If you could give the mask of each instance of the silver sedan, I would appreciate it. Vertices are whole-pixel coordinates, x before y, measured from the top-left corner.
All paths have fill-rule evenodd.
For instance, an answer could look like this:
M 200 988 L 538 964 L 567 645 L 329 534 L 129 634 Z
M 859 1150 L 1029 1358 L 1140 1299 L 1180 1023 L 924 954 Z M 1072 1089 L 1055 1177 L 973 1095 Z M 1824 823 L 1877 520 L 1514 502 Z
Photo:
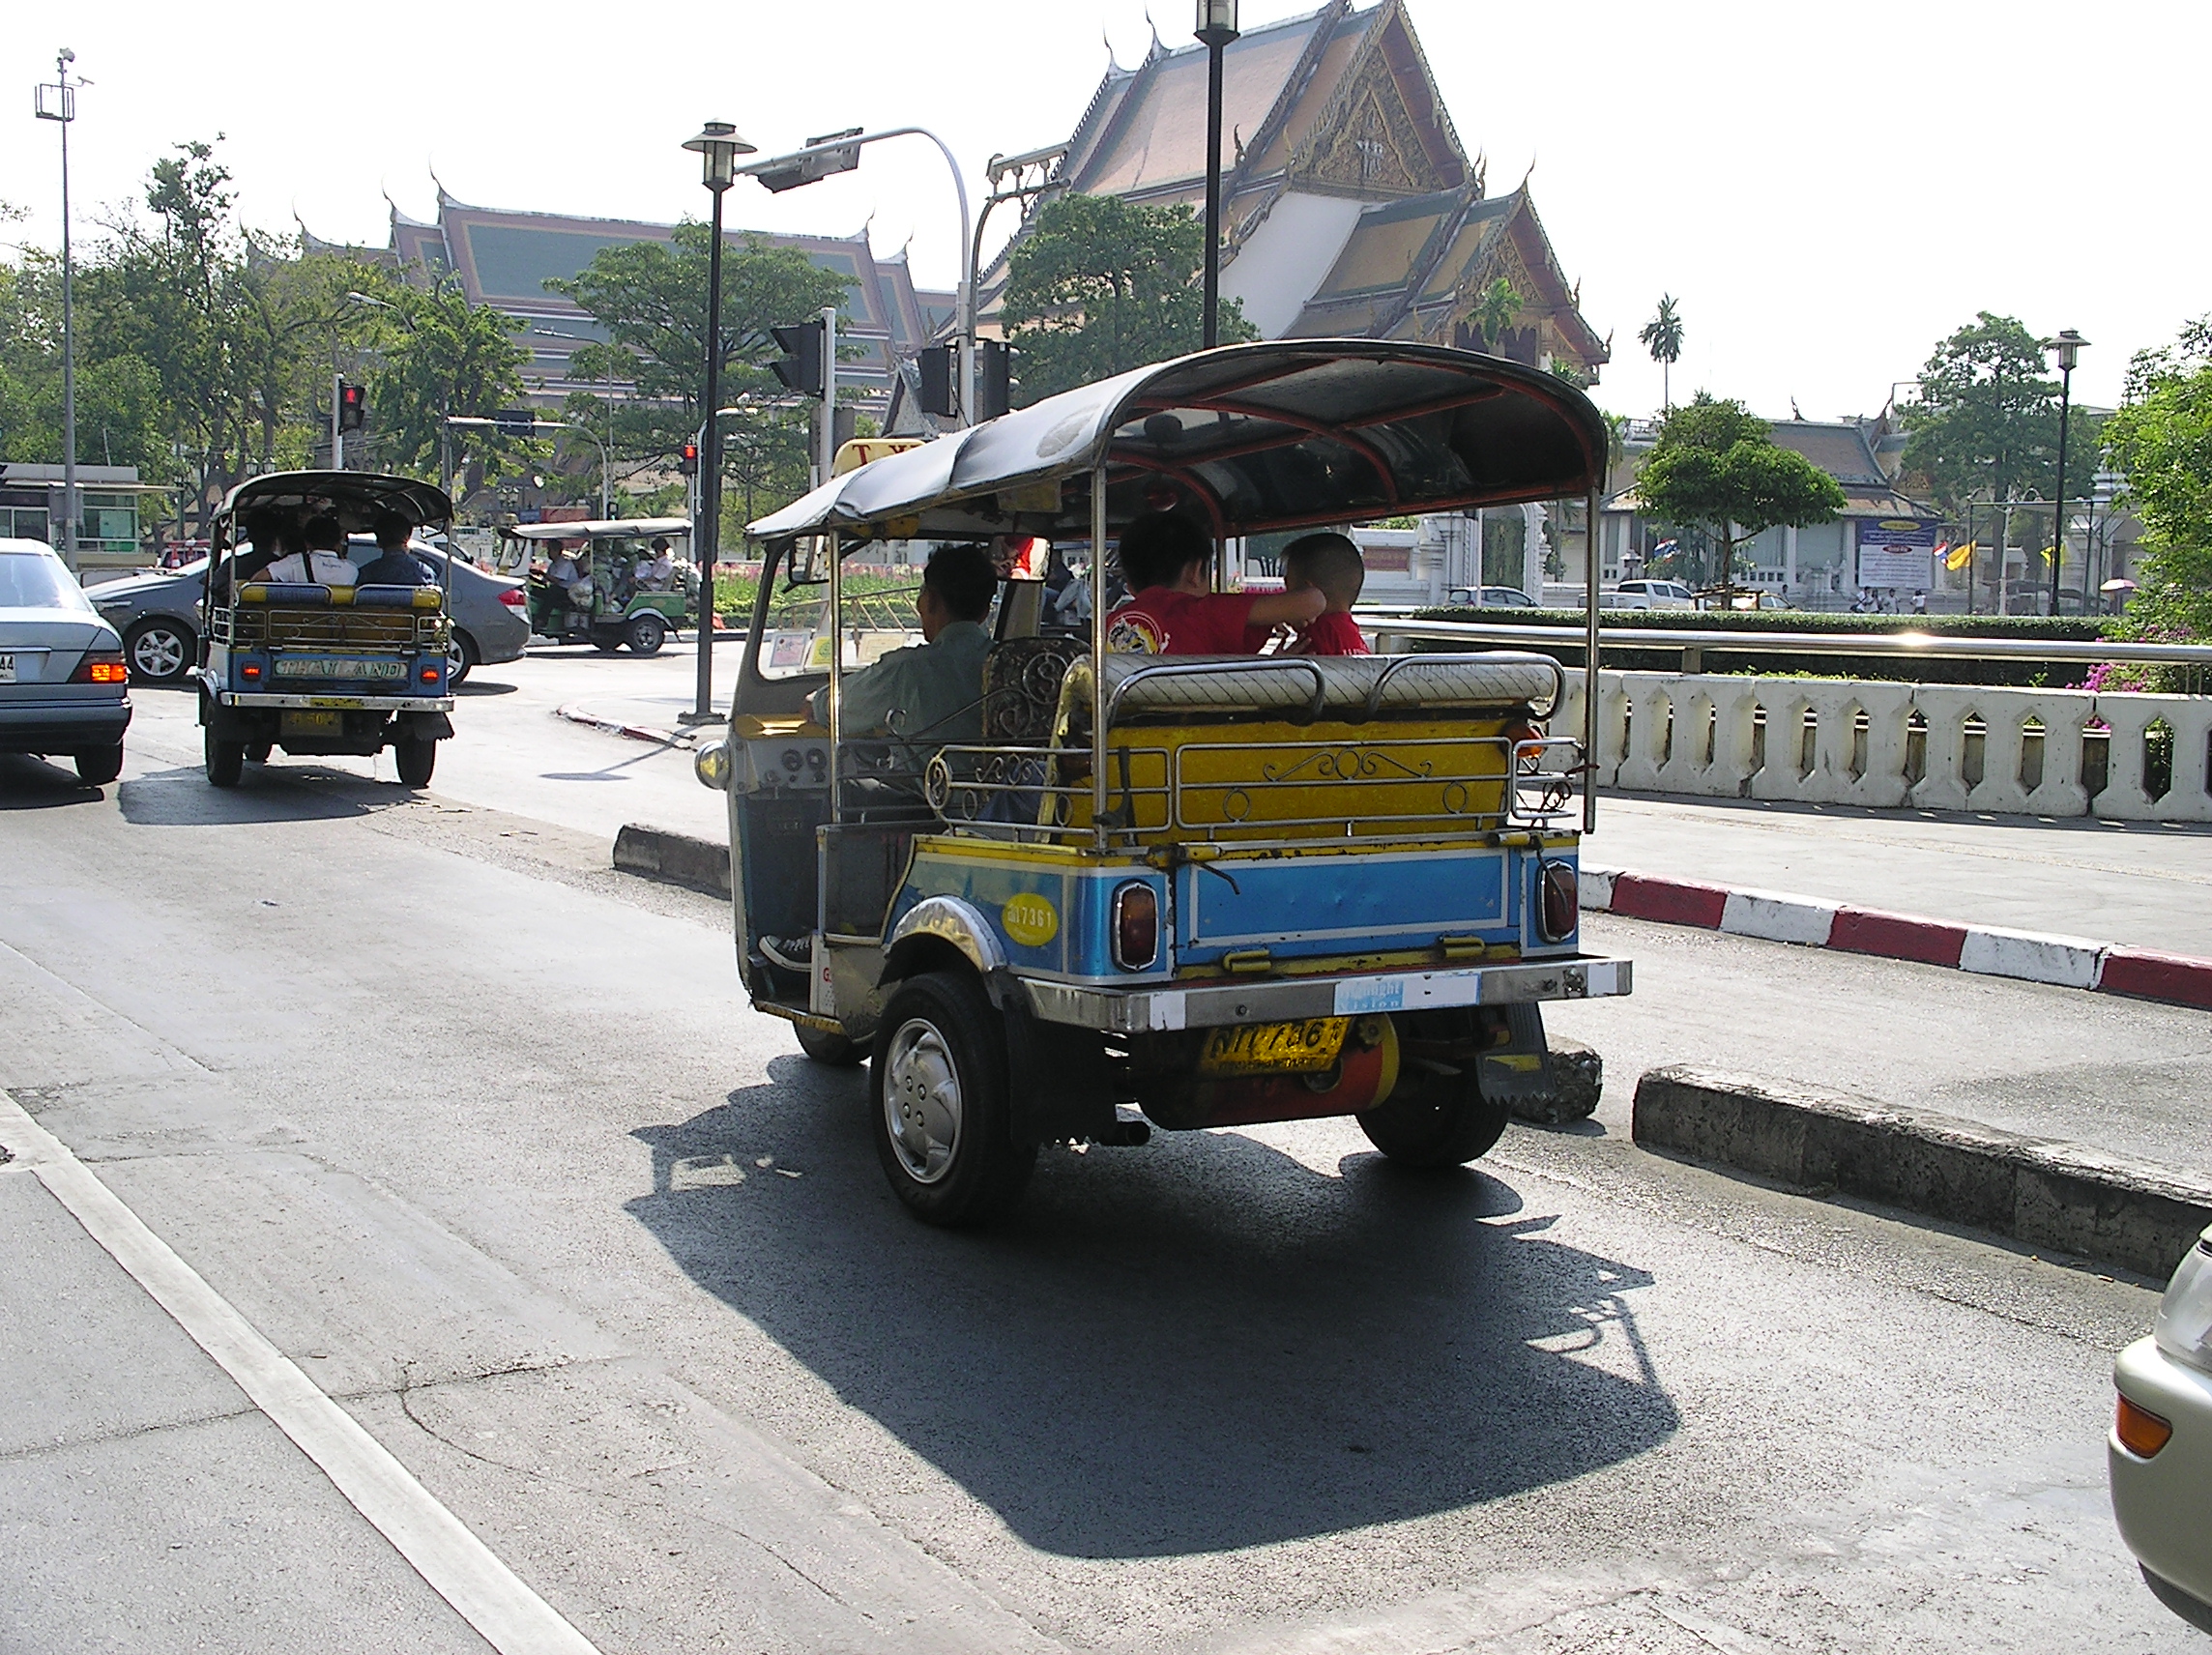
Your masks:
M 2208 1229 L 2177 1269 L 2161 1305 L 2153 1333 L 2125 1350 L 2116 1362 L 2117 1411 L 2108 1443 L 2110 1491 L 2116 1521 L 2152 1591 L 2178 1614 L 2200 1629 L 2212 1633 L 2212 1229 Z
M 44 542 L 0 537 L 0 752 L 71 757 L 82 781 L 99 787 L 116 779 L 123 764 L 124 737 L 131 716 L 121 637 L 100 617 L 63 562 Z

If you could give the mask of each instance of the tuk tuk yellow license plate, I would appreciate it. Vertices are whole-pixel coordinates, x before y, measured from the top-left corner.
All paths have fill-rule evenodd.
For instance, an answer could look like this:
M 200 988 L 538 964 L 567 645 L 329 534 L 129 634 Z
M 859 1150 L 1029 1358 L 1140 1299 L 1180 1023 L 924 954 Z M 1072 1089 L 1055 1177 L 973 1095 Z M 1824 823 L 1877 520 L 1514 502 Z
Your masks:
M 1209 1031 L 1198 1063 L 1199 1073 L 1210 1076 L 1236 1076 L 1324 1070 L 1338 1059 L 1352 1020 L 1338 1016 L 1288 1022 L 1219 1028 Z
M 287 710 L 279 714 L 279 733 L 284 736 L 334 735 L 343 733 L 343 714 L 336 711 Z

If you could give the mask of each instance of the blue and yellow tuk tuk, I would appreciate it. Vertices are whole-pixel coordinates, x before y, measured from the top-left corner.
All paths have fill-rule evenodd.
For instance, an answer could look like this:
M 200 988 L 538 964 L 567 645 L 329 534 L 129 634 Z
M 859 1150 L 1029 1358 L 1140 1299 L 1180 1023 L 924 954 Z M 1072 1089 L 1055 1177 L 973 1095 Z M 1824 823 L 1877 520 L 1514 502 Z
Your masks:
M 898 623 L 849 569 L 895 567 L 888 546 L 1025 538 L 1088 566 L 1091 617 L 1109 613 L 1109 555 L 1121 525 L 1162 508 L 1192 514 L 1224 545 L 1245 536 L 1587 494 L 1602 479 L 1608 433 L 1587 398 L 1554 375 L 1444 347 L 1365 340 L 1271 342 L 1224 348 L 1126 373 L 861 467 L 750 526 L 765 562 L 726 737 L 698 754 L 700 779 L 727 791 L 739 973 L 756 1008 L 793 1022 L 803 1050 L 825 1063 L 870 1061 L 871 1121 L 888 1180 L 917 1215 L 943 1225 L 983 1221 L 1017 1199 L 1043 1144 L 1141 1145 L 1150 1132 L 1347 1115 L 1392 1159 L 1431 1168 L 1471 1161 L 1497 1143 L 1514 1101 L 1549 1088 L 1542 1002 L 1628 994 L 1630 964 L 1579 947 L 1578 832 L 1589 820 L 1581 740 L 1546 730 L 1567 688 L 1554 659 L 1506 652 L 1360 656 L 1166 656 L 1100 652 L 1094 624 L 1055 630 L 1030 581 L 1004 583 L 980 689 L 983 740 L 946 743 L 925 730 L 857 740 L 840 726 L 841 682 Z M 823 601 L 811 642 L 789 637 L 792 595 L 813 581 Z

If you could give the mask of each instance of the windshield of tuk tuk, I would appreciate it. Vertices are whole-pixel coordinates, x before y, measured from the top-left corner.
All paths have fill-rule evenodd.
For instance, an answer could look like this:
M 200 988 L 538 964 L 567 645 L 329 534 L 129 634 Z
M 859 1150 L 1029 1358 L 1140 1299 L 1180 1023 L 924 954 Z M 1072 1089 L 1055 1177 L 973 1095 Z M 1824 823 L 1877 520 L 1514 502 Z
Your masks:
M 843 666 L 848 671 L 874 664 L 889 652 L 924 642 L 916 605 L 923 576 L 921 564 L 861 562 L 859 555 L 846 561 L 841 575 Z M 831 632 L 827 580 L 791 582 L 787 569 L 779 569 L 759 649 L 758 669 L 764 679 L 785 679 L 828 672 Z M 880 557 L 884 548 L 869 548 Z

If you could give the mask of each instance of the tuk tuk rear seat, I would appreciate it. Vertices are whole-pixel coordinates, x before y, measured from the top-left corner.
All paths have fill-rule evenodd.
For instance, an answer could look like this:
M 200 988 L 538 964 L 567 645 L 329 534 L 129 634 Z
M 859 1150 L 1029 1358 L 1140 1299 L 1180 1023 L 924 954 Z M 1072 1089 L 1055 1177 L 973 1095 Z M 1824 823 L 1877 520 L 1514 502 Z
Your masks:
M 238 601 L 247 605 L 297 608 L 358 607 L 435 610 L 443 607 L 443 593 L 436 587 L 411 587 L 381 585 L 358 587 L 334 586 L 323 583 L 286 583 L 247 582 L 239 587 Z

